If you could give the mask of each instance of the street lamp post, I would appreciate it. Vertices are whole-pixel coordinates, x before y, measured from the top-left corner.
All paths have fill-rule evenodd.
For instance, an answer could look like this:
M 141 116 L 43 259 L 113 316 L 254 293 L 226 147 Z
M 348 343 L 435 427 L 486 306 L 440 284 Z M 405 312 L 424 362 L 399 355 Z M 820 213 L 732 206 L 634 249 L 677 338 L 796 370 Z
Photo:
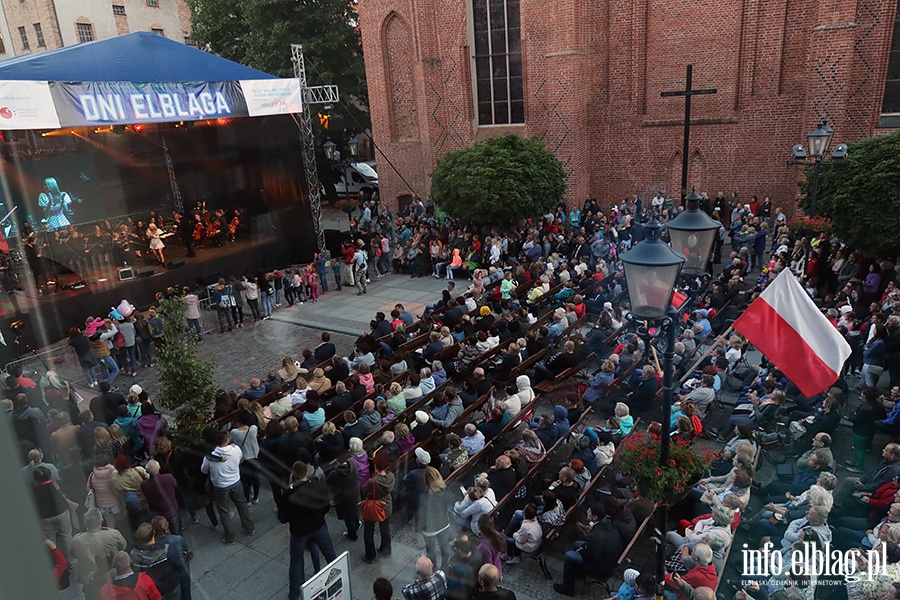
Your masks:
M 792 160 L 788 161 L 787 166 L 802 166 L 807 167 L 812 166 L 812 184 L 810 192 L 810 212 L 813 217 L 816 213 L 817 200 L 819 189 L 819 178 L 822 165 L 827 156 L 835 132 L 828 124 L 826 119 L 822 119 L 815 130 L 807 134 L 809 152 L 800 144 L 794 145 L 792 149 Z M 848 153 L 847 144 L 839 143 L 830 154 L 831 159 L 841 160 L 847 157 Z
M 345 161 L 342 154 L 339 150 L 337 145 L 329 137 L 323 145 L 323 150 L 327 159 L 331 162 L 333 170 L 335 168 L 340 169 L 343 177 L 344 187 L 344 192 L 346 197 L 350 198 L 350 185 L 348 168 L 353 161 L 357 156 L 359 152 L 360 143 L 355 136 L 351 136 L 346 142 L 347 149 L 351 157 L 351 161 Z
M 649 342 L 651 321 L 659 324 L 659 336 L 665 335 L 665 348 L 663 352 L 663 373 L 661 435 L 659 465 L 660 469 L 667 469 L 670 451 L 670 420 L 674 394 L 674 360 L 679 311 L 672 306 L 672 297 L 680 275 L 696 277 L 704 273 L 718 226 L 710 217 L 698 209 L 700 197 L 694 192 L 686 197 L 689 208 L 668 224 L 672 248 L 659 238 L 661 226 L 655 218 L 645 226 L 646 239 L 621 256 L 631 305 L 631 313 L 634 319 L 643 321 Z M 658 507 L 659 521 L 659 540 L 656 575 L 657 579 L 657 597 L 662 598 L 666 555 L 665 534 L 668 522 L 668 506 L 664 503 Z

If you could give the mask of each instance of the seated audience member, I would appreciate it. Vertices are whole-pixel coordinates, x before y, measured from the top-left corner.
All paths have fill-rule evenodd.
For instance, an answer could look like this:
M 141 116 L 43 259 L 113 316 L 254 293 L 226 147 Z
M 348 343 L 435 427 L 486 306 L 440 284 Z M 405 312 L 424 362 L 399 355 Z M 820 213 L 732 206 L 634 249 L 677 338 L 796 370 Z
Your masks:
M 575 578 L 589 572 L 596 578 L 602 580 L 608 579 L 615 571 L 617 560 L 623 548 L 616 526 L 605 514 L 601 504 L 594 502 L 586 512 L 590 525 L 590 531 L 587 541 L 576 541 L 574 549 L 565 553 L 564 558 L 562 583 L 555 583 L 552 588 L 558 593 L 568 596 L 575 596 Z

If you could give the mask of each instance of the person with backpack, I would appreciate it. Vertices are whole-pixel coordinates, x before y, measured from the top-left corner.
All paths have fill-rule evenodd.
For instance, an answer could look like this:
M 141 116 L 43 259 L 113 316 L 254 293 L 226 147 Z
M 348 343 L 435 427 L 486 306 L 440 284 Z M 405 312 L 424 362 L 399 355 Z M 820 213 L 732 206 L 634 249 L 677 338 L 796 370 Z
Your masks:
M 231 286 L 227 284 L 224 278 L 219 278 L 217 284 L 212 293 L 212 302 L 216 309 L 217 316 L 220 327 L 220 332 L 225 334 L 227 325 L 227 331 L 230 332 L 234 330 L 234 322 L 231 308 L 235 305 Z

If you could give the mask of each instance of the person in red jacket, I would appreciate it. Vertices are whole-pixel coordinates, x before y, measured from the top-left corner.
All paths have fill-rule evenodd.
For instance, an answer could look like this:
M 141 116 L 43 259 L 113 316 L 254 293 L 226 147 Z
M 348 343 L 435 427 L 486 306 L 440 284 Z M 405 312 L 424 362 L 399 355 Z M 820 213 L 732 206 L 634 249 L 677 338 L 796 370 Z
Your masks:
M 161 594 L 150 576 L 143 572 L 137 574 L 132 570 L 130 554 L 123 551 L 117 551 L 113 558 L 113 563 L 116 573 L 115 577 L 101 588 L 100 595 L 100 600 L 161 600 Z
M 351 287 L 355 285 L 355 281 L 352 266 L 356 250 L 352 243 L 345 241 L 341 247 L 341 253 L 343 260 L 341 267 L 342 283 L 346 286 Z
M 712 563 L 712 551 L 709 546 L 703 543 L 698 543 L 692 551 L 691 556 L 696 566 L 682 576 L 676 574 L 666 575 L 665 580 L 666 587 L 663 594 L 667 600 L 689 600 L 693 589 L 704 587 L 715 589 L 718 582 L 718 578 L 715 567 Z

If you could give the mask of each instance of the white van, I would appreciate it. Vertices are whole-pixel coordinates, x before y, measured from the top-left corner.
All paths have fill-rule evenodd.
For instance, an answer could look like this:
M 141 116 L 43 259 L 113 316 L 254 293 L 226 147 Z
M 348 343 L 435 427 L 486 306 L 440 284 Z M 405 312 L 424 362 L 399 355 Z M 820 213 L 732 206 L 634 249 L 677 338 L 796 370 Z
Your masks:
M 346 169 L 336 170 L 337 179 L 335 183 L 335 190 L 338 197 L 359 197 L 360 194 L 365 193 L 370 196 L 378 187 L 378 174 L 372 166 L 363 162 L 355 162 L 348 165 Z M 344 179 L 349 175 L 349 185 Z

